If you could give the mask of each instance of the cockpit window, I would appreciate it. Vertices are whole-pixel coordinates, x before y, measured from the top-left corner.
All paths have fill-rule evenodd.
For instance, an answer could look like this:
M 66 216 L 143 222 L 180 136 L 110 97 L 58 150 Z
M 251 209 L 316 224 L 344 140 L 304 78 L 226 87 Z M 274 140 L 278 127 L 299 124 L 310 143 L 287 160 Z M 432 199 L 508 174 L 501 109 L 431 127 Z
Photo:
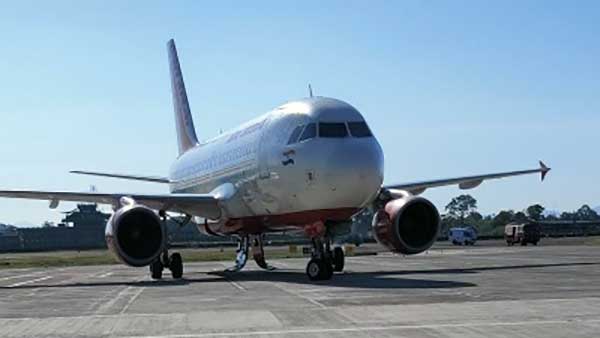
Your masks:
M 290 136 L 290 137 L 287 144 L 292 144 L 297 142 L 301 132 L 304 127 L 304 125 L 300 125 L 295 128 Z
M 315 123 L 311 123 L 307 125 L 303 132 L 299 140 L 300 141 L 302 141 L 310 139 L 315 138 L 317 133 L 316 132 L 316 125 Z
M 362 138 L 363 137 L 371 137 L 372 135 L 371 131 L 370 130 L 365 122 L 348 122 L 348 126 L 350 130 L 351 135 L 354 137 Z
M 343 138 L 348 136 L 348 132 L 345 123 L 319 123 L 319 136 L 325 138 Z

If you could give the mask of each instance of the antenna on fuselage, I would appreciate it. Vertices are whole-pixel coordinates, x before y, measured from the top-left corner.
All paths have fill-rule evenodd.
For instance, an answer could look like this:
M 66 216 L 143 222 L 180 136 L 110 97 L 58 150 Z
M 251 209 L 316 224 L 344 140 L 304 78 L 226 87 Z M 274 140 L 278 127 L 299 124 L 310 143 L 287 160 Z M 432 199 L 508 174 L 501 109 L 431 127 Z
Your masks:
M 311 84 L 308 84 L 309 93 L 309 97 L 312 98 L 313 98 L 313 92 Z

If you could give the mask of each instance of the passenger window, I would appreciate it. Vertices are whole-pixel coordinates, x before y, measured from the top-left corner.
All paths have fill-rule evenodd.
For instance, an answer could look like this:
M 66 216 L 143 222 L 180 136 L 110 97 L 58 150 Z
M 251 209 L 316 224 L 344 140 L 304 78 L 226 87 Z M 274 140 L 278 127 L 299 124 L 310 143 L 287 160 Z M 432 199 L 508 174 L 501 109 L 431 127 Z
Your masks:
M 304 125 L 300 125 L 295 128 L 290 136 L 290 137 L 287 144 L 292 144 L 297 142 Z
M 311 123 L 307 125 L 303 132 L 301 137 L 300 137 L 299 141 L 302 141 L 314 138 L 316 137 L 316 125 L 315 123 Z
M 351 135 L 354 137 L 362 138 L 363 137 L 371 137 L 372 135 L 371 131 L 370 130 L 365 122 L 348 122 L 348 126 L 350 130 Z
M 343 138 L 348 136 L 348 132 L 345 123 L 319 123 L 319 136 L 326 138 Z

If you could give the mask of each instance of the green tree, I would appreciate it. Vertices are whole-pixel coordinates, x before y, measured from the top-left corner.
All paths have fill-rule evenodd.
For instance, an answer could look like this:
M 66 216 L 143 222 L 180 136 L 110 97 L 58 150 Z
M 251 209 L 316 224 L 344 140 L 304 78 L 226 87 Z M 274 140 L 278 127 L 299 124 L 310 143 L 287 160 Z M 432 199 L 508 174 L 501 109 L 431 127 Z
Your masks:
M 469 215 L 477 210 L 477 203 L 476 199 L 471 196 L 467 194 L 463 194 L 452 199 L 445 208 L 449 215 L 450 215 L 461 220 L 461 223 Z
M 508 224 L 513 220 L 514 216 L 514 211 L 510 210 L 502 210 L 493 218 L 492 223 L 494 227 L 503 227 Z
M 572 221 L 577 219 L 577 217 L 576 213 L 570 212 L 562 212 L 560 216 L 560 220 L 565 221 Z
M 575 212 L 575 214 L 577 218 L 577 220 L 596 220 L 600 219 L 600 216 L 591 208 L 587 205 L 588 204 L 584 205 Z
M 522 212 L 518 212 L 514 214 L 512 221 L 518 223 L 526 223 L 528 220 L 527 216 Z
M 539 220 L 543 219 L 543 213 L 545 209 L 544 207 L 539 204 L 535 204 L 528 207 L 525 212 L 528 217 L 534 220 Z

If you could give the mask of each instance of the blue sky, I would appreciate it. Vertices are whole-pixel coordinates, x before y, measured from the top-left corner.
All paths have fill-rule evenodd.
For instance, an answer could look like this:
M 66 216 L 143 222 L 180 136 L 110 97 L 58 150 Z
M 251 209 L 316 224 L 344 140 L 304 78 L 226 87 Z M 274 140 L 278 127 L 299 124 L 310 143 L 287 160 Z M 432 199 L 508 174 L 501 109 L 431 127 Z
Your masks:
M 384 148 L 386 159 L 386 182 L 391 183 L 536 167 L 539 158 L 554 168 L 543 185 L 533 176 L 488 182 L 469 193 L 478 199 L 481 212 L 488 213 L 505 208 L 522 209 L 537 202 L 551 209 L 572 210 L 584 203 L 600 206 L 598 129 L 600 125 L 600 3 L 596 1 L 349 1 L 330 2 L 306 1 L 205 2 L 193 1 L 91 1 L 15 2 L 4 4 L 0 16 L 1 56 L 0 129 L 0 188 L 87 190 L 92 183 L 102 192 L 165 192 L 165 186 L 68 175 L 69 169 L 88 169 L 146 174 L 165 174 L 177 153 L 165 47 L 166 40 L 175 37 L 199 137 L 206 139 L 287 101 L 307 96 L 307 84 L 311 82 L 316 94 L 343 99 L 361 110 Z M 73 204 L 62 204 L 58 210 L 49 210 L 45 202 L 0 199 L 0 222 L 38 224 L 47 219 L 57 221 Z M 452 196 L 462 193 L 456 188 L 441 188 L 424 193 L 442 209 Z

